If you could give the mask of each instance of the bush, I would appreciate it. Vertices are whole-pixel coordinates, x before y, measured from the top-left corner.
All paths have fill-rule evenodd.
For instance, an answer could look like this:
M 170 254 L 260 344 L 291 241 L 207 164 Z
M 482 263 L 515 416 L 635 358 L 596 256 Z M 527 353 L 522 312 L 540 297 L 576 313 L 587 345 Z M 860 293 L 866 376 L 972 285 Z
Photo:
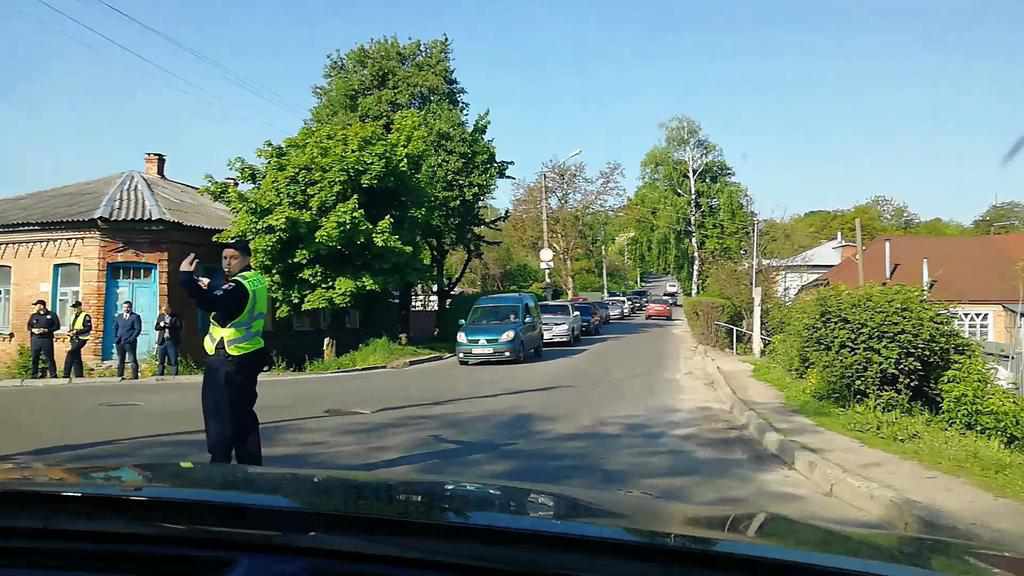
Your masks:
M 976 346 L 959 332 L 950 317 L 937 305 L 927 301 L 922 291 L 917 287 L 869 285 L 858 289 L 837 286 L 816 290 L 791 305 L 784 313 L 781 330 L 772 343 L 771 357 L 795 376 L 805 378 L 812 384 L 815 397 L 847 406 L 868 398 L 890 394 L 933 410 L 938 409 L 941 399 L 939 380 L 961 355 L 977 354 Z
M 318 372 L 379 365 L 385 365 L 393 361 L 408 358 L 426 356 L 432 354 L 431 350 L 408 346 L 403 346 L 385 337 L 370 339 L 355 350 L 330 360 L 320 359 L 312 361 L 305 367 L 308 372 Z
M 716 321 L 734 325 L 738 324 L 740 315 L 736 307 L 729 300 L 707 297 L 692 297 L 683 299 L 683 310 L 690 328 L 699 343 L 710 346 L 723 347 L 730 345 L 731 336 L 727 335 L 725 329 L 715 324 Z
M 31 377 L 31 352 L 28 346 L 24 345 L 18 345 L 15 357 L 7 362 L 0 371 L 3 378 L 10 378 L 25 379 Z M 45 367 L 45 362 L 41 359 L 40 365 Z
M 989 367 L 979 354 L 961 356 L 950 369 L 940 378 L 939 385 L 942 396 L 941 416 L 947 425 L 960 430 L 975 432 L 983 436 L 998 440 L 1007 446 L 1019 448 L 1024 445 L 1024 400 L 1014 392 L 1000 387 L 995 383 Z

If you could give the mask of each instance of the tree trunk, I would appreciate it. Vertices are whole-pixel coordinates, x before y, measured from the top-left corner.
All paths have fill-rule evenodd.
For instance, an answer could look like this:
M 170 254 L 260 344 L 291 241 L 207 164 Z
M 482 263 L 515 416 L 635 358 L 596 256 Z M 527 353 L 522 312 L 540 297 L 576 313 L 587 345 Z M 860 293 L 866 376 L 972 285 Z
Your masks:
M 409 283 L 403 283 L 399 291 L 399 335 L 404 334 L 408 335 L 410 333 L 413 284 Z
M 566 281 L 566 287 L 568 295 L 567 297 L 571 298 L 575 296 L 574 277 L 573 279 L 572 259 L 565 259 Z
M 699 290 L 699 286 L 701 263 L 701 258 L 699 247 L 698 215 L 697 196 L 695 185 L 695 178 L 692 172 L 689 176 L 690 194 L 690 203 L 689 212 L 691 232 L 691 246 L 693 255 L 691 281 L 691 297 L 697 297 Z

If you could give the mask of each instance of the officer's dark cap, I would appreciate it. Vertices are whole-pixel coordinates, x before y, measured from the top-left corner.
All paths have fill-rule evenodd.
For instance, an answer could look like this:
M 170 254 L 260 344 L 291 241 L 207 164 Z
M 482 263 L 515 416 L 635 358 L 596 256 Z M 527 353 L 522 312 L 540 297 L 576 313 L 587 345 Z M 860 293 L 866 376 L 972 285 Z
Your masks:
M 224 249 L 232 249 L 248 257 L 251 257 L 251 249 L 248 241 L 244 240 L 235 240 L 224 245 Z
M 76 301 L 71 304 L 71 308 L 81 308 L 82 306 L 82 302 L 80 301 Z
M 39 299 L 34 302 L 33 301 L 33 305 L 41 305 L 46 306 L 46 301 L 42 299 Z

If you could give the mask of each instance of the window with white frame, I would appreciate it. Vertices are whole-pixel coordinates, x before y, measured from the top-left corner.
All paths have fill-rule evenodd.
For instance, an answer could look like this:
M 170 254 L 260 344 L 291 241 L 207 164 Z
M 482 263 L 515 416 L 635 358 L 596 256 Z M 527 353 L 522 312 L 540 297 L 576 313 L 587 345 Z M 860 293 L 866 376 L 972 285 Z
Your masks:
M 989 341 L 991 332 L 991 312 L 981 311 L 959 310 L 953 310 L 951 312 L 955 320 L 956 325 L 964 334 L 970 338 L 982 341 Z
M 11 266 L 0 266 L 0 332 L 8 333 L 11 332 L 10 306 L 11 304 Z
M 71 305 L 81 297 L 80 280 L 80 266 L 76 264 L 59 264 L 54 266 L 54 310 L 57 314 L 62 324 L 61 330 L 65 332 L 73 316 Z

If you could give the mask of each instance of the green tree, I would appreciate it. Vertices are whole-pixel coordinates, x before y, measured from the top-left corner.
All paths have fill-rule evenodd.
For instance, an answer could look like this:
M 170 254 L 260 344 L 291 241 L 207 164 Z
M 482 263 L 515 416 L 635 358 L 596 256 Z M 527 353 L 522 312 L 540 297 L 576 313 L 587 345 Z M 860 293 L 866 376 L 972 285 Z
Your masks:
M 1003 234 L 1014 232 L 1024 231 L 1024 202 L 1016 201 L 1007 201 L 993 204 L 974 220 L 971 225 L 971 229 L 977 234 Z

